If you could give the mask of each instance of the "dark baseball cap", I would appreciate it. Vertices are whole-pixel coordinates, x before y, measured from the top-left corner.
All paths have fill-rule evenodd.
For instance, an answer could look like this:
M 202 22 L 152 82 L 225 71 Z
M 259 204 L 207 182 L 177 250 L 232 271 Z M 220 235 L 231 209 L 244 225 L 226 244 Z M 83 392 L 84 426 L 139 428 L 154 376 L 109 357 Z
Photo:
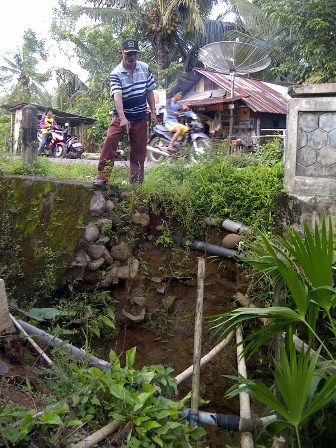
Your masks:
M 127 38 L 129 39 L 124 40 L 122 44 L 122 50 L 127 53 L 128 52 L 135 51 L 139 52 L 140 51 L 139 48 L 138 41 L 132 38 Z

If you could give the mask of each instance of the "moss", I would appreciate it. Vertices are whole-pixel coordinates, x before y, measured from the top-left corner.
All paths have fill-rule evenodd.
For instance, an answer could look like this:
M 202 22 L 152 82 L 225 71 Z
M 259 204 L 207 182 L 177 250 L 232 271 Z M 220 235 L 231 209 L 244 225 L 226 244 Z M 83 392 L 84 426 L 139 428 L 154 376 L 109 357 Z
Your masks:
M 72 260 L 79 241 L 83 233 L 83 228 L 88 218 L 90 200 L 93 192 L 88 188 L 80 184 L 24 177 L 5 177 L 1 180 L 0 195 L 0 227 L 5 230 L 7 244 L 0 245 L 0 273 L 2 265 L 9 282 L 9 287 L 13 286 L 23 299 L 34 295 L 46 297 L 52 293 L 62 281 L 63 274 L 70 264 Z M 21 271 L 13 272 L 9 275 L 10 266 L 18 266 L 18 257 Z M 22 280 L 19 284 L 13 284 L 14 280 L 19 275 Z

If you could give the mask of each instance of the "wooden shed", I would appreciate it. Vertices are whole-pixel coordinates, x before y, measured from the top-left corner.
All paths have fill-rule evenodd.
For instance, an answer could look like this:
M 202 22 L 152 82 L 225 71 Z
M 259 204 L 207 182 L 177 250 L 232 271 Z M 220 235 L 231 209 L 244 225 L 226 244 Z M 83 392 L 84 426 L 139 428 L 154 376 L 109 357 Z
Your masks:
M 45 112 L 48 106 L 39 105 L 21 101 L 13 101 L 6 104 L 0 105 L 0 107 L 11 113 L 11 150 L 15 152 L 17 148 L 19 132 L 22 116 L 22 108 L 27 105 L 30 104 L 34 105 L 38 111 L 38 121 L 36 124 L 38 131 L 39 127 L 39 121 L 41 117 Z M 92 125 L 96 120 L 92 118 L 58 110 L 54 108 L 51 108 L 58 124 L 63 127 L 65 123 L 69 123 L 69 128 L 70 132 L 76 134 L 84 147 L 85 147 L 84 136 L 83 130 L 85 125 Z

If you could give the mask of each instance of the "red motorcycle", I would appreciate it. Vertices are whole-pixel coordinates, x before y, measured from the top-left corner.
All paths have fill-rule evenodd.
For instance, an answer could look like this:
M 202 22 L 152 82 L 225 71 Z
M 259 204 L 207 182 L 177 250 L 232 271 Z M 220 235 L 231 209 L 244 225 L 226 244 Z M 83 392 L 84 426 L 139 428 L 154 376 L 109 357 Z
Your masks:
M 48 139 L 41 152 L 40 155 L 46 155 L 51 157 L 55 157 L 59 158 L 64 156 L 66 151 L 66 135 L 67 131 L 65 130 L 58 129 L 54 127 L 49 127 L 48 129 L 50 133 Z M 37 138 L 40 143 L 42 139 L 42 132 L 38 132 Z

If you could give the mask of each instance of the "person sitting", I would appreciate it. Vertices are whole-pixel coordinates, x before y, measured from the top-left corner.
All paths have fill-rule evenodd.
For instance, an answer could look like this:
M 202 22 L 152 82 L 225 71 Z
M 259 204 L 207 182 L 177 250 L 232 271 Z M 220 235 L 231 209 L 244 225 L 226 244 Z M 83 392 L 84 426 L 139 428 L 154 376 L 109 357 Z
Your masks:
M 164 124 L 169 131 L 174 133 L 169 143 L 168 147 L 168 151 L 173 152 L 177 152 L 174 148 L 174 144 L 177 139 L 184 136 L 187 132 L 189 128 L 183 124 L 179 123 L 178 118 L 181 114 L 183 110 L 187 109 L 186 105 L 181 106 L 179 102 L 182 98 L 183 92 L 177 90 L 173 91 L 173 95 L 171 99 L 167 100 L 167 102 L 164 114 Z
M 39 156 L 42 152 L 44 147 L 47 142 L 50 135 L 51 135 L 50 128 L 50 127 L 59 128 L 59 127 L 52 115 L 53 115 L 52 109 L 51 108 L 47 108 L 44 115 L 42 115 L 40 122 L 40 127 L 42 130 L 42 139 L 39 146 L 38 150 L 38 154 Z

